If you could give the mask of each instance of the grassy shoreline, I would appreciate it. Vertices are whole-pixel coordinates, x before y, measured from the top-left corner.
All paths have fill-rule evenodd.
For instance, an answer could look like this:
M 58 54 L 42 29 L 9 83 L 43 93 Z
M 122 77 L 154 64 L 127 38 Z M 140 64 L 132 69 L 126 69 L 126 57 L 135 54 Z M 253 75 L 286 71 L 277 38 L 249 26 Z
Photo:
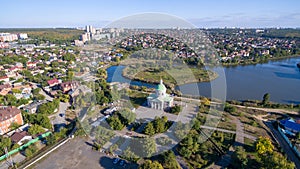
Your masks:
M 224 67 L 229 67 L 244 66 L 251 65 L 264 64 L 269 62 L 270 61 L 276 61 L 286 59 L 298 57 L 300 57 L 300 54 L 296 54 L 298 55 L 290 55 L 286 56 L 274 57 L 266 59 L 264 62 L 248 62 L 244 63 L 246 62 L 242 63 L 222 63 L 220 64 Z M 210 66 L 209 64 L 208 66 Z

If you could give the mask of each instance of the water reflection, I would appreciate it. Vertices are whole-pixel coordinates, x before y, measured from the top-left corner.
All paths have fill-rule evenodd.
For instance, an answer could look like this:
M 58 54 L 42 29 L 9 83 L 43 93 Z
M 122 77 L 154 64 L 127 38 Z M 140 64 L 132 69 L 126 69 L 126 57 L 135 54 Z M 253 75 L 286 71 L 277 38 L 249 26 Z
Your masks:
M 265 93 L 270 93 L 272 101 L 283 103 L 289 103 L 300 104 L 300 72 L 296 65 L 300 60 L 300 56 L 295 58 L 291 58 L 274 61 L 269 61 L 268 63 L 253 65 L 229 67 L 220 68 L 222 67 L 209 68 L 214 71 L 218 72 L 224 69 L 226 77 L 227 89 L 227 100 L 245 100 L 250 99 L 261 100 Z M 201 95 L 209 97 L 212 96 L 212 92 L 211 88 L 214 87 L 213 93 L 221 93 L 222 87 L 218 87 L 224 79 L 218 78 L 210 82 L 195 83 L 178 86 L 177 87 L 183 94 L 194 95 Z M 114 81 L 131 83 L 133 85 L 145 86 L 154 88 L 156 86 L 154 85 L 136 81 L 131 81 L 122 76 L 122 71 L 125 66 L 113 66 L 108 69 L 108 77 L 107 81 L 110 82 Z M 199 93 L 197 92 L 197 85 L 199 89 Z

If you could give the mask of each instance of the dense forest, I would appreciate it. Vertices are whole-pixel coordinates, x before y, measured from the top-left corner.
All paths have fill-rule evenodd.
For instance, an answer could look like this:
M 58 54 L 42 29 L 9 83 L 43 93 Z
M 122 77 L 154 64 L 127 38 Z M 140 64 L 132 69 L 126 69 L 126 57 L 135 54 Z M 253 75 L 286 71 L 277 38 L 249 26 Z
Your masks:
M 0 32 L 17 33 L 27 33 L 30 40 L 21 43 L 32 43 L 39 44 L 48 42 L 56 44 L 69 44 L 75 40 L 75 39 L 79 39 L 79 36 L 85 31 L 76 29 L 68 28 L 6 28 L 4 29 L 0 29 Z

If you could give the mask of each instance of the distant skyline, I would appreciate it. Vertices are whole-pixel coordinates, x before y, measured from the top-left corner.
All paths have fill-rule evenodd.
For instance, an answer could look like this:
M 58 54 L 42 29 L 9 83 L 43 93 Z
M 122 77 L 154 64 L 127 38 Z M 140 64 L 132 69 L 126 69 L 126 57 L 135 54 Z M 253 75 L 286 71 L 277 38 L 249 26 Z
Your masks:
M 186 20 L 198 27 L 204 28 L 219 27 L 249 27 L 253 28 L 264 27 L 286 27 L 293 28 L 300 27 L 300 0 L 253 0 L 249 1 L 233 0 L 192 0 L 188 1 L 176 0 L 126 0 L 109 1 L 95 0 L 5 0 L 1 0 L 0 21 L 0 28 L 10 28 L 64 27 L 82 27 L 86 25 L 92 25 L 98 27 L 103 27 L 111 22 L 127 16 L 143 13 L 147 13 L 151 12 L 169 14 Z

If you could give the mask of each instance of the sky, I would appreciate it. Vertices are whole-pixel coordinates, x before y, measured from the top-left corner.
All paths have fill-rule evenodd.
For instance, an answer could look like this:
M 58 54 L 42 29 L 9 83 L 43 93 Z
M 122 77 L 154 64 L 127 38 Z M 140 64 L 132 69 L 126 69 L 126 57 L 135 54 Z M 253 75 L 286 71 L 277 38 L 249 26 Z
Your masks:
M 92 25 L 98 27 L 102 27 L 112 22 L 128 16 L 148 12 L 162 13 L 184 19 L 198 27 L 202 28 L 221 27 L 249 27 L 253 28 L 262 27 L 300 27 L 300 0 L 146 0 L 56 0 L 1 0 L 0 23 L 0 28 L 45 27 L 82 27 L 86 25 Z

